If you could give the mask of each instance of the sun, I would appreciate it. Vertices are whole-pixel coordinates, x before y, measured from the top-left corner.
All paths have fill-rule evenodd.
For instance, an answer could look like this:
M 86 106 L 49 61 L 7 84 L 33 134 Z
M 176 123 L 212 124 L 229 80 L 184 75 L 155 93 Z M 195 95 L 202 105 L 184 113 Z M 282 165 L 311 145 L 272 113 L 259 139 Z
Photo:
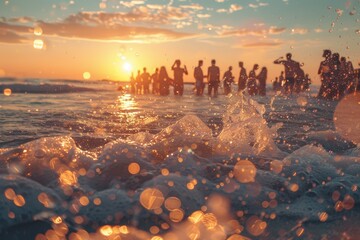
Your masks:
M 123 70 L 127 72 L 130 72 L 132 70 L 132 66 L 131 63 L 127 62 L 125 62 L 122 66 Z

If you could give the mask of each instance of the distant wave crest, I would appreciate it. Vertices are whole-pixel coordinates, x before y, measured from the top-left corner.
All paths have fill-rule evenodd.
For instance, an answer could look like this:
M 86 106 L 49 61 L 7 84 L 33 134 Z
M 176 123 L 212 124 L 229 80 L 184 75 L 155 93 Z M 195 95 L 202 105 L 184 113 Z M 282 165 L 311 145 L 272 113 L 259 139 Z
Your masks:
M 12 94 L 13 93 L 22 93 L 43 94 L 54 94 L 65 93 L 84 92 L 91 91 L 95 91 L 97 90 L 91 88 L 79 87 L 71 85 L 65 84 L 60 85 L 56 84 L 42 84 L 38 85 L 24 84 L 3 84 L 5 85 L 0 85 L 0 91 L 2 92 L 6 89 L 11 89 Z

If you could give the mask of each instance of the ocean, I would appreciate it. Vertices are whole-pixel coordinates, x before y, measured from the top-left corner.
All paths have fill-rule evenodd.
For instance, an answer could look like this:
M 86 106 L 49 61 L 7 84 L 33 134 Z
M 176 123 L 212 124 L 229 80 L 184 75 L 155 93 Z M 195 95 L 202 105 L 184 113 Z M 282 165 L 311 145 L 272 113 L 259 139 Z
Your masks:
M 125 84 L 108 81 L 50 80 L 44 79 L 2 79 L 0 81 L 0 135 L 0 223 L 0 239 L 232 239 L 355 239 L 359 236 L 360 202 L 359 94 L 352 94 L 339 101 L 330 101 L 315 98 L 318 88 L 314 87 L 308 92 L 290 96 L 283 96 L 273 92 L 268 85 L 268 96 L 251 96 L 235 93 L 214 98 L 195 96 L 192 85 L 185 85 L 185 96 L 130 95 Z M 124 88 L 117 92 L 119 86 Z

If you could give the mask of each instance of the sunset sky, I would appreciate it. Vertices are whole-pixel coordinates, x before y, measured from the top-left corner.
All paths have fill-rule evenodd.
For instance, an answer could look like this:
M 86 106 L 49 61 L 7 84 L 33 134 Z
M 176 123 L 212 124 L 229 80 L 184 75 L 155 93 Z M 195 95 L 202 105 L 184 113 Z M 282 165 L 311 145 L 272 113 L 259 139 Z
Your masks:
M 360 0 L 263 0 L 259 1 L 239 0 L 137 0 L 131 1 L 107 0 L 70 0 L 66 1 L 56 0 L 2 0 L 0 4 L 0 76 L 80 79 L 84 77 L 84 72 L 88 72 L 90 79 L 99 79 L 128 80 L 130 72 L 123 65 L 131 66 L 134 72 L 146 66 L 151 73 L 158 66 L 165 65 L 170 73 L 170 68 L 175 59 L 181 59 L 182 63 L 187 65 L 190 73 L 185 81 L 193 81 L 192 74 L 198 60 L 204 59 L 204 71 L 212 59 L 216 59 L 222 73 L 231 65 L 235 76 L 239 74 L 238 61 L 244 61 L 246 69 L 250 71 L 254 63 L 268 67 L 269 71 L 268 82 L 278 75 L 282 67 L 271 63 L 277 58 L 289 52 L 293 52 L 293 59 L 305 63 L 304 69 L 316 83 L 320 83 L 317 72 L 323 49 L 328 48 L 353 61 L 355 68 L 360 61 Z

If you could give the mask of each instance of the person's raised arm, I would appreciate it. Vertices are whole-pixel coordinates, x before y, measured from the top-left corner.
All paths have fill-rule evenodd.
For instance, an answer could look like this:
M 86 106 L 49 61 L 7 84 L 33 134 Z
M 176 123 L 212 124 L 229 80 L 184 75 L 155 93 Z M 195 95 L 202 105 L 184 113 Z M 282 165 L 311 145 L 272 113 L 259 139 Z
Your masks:
M 188 74 L 188 73 L 186 65 L 184 65 L 184 72 L 187 76 Z
M 281 60 L 284 58 L 282 57 L 277 58 L 279 59 L 274 60 L 274 62 L 272 63 L 276 64 L 280 64 L 285 61 Z
M 176 63 L 176 61 L 175 61 L 172 66 L 171 69 L 174 70 Z

